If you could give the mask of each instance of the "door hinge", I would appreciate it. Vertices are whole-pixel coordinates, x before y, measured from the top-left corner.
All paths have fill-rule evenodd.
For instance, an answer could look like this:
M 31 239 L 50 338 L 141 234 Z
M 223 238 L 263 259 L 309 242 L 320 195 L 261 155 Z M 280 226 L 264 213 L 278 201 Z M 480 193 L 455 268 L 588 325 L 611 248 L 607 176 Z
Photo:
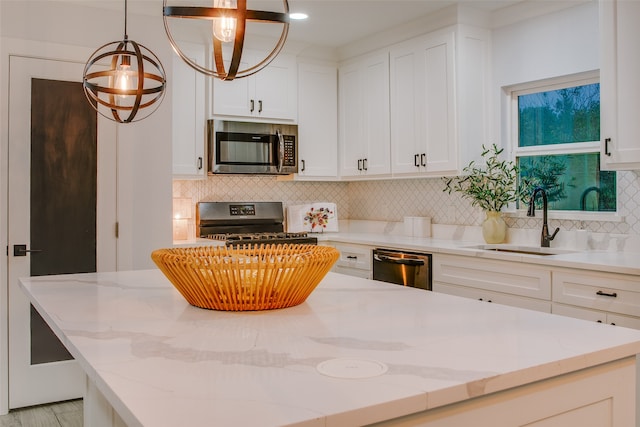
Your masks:
M 119 238 L 119 224 L 117 221 L 115 224 L 115 238 Z

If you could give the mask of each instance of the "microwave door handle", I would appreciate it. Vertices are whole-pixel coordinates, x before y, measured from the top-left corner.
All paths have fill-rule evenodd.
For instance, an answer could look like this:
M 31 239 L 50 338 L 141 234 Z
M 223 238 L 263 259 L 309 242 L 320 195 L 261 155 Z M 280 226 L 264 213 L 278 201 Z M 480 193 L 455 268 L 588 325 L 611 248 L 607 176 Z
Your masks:
M 276 136 L 278 140 L 278 158 L 277 171 L 279 174 L 282 170 L 284 161 L 284 139 L 282 134 L 280 130 L 276 130 Z

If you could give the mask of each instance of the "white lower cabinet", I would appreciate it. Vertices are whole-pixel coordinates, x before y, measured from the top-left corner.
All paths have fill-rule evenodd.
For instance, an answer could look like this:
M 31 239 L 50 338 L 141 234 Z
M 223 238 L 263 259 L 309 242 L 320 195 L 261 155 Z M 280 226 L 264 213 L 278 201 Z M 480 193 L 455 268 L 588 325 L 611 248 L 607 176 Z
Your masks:
M 479 259 L 471 257 L 439 254 L 435 254 L 433 260 L 433 290 L 439 292 L 528 309 L 546 312 L 551 312 L 551 273 L 549 268 L 530 265 L 522 269 L 523 264 L 497 260 Z
M 532 264 L 444 254 L 435 254 L 433 261 L 433 291 L 490 302 L 557 314 L 565 316 L 636 329 L 640 329 L 640 276 L 565 268 L 553 268 Z
M 458 296 L 494 303 L 543 312 L 551 313 L 551 302 L 542 300 L 503 293 L 489 291 L 482 289 L 459 286 L 435 282 L 432 289 L 435 292 Z
M 636 358 L 627 358 L 568 374 L 536 382 L 520 387 L 489 394 L 476 398 L 376 424 L 378 426 L 416 426 L 431 427 L 472 426 L 510 427 L 517 426 L 542 427 L 578 426 L 583 427 L 609 427 L 636 426 Z
M 552 303 L 552 313 L 574 318 L 593 321 L 596 322 L 636 329 L 640 329 L 640 318 L 631 316 L 627 316 L 603 311 L 582 308 L 558 303 Z
M 567 316 L 633 328 L 640 329 L 640 277 L 631 275 L 568 269 L 553 269 L 552 274 L 552 282 L 553 290 L 552 297 L 553 303 L 552 312 Z
M 372 254 L 373 248 L 365 245 L 348 244 L 340 243 L 327 243 L 327 245 L 335 247 L 340 253 L 340 257 L 332 269 L 332 271 L 348 275 L 370 279 L 372 278 Z

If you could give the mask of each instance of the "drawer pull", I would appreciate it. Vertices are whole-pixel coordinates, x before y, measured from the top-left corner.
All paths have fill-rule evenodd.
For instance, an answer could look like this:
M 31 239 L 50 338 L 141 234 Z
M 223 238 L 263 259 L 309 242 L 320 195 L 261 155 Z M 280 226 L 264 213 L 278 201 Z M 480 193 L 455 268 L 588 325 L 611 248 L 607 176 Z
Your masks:
M 352 256 L 350 255 L 345 258 L 349 259 L 356 260 L 359 258 L 356 256 Z
M 596 294 L 601 296 L 605 296 L 615 298 L 617 297 L 617 293 L 615 292 L 609 293 L 601 291 L 597 291 Z

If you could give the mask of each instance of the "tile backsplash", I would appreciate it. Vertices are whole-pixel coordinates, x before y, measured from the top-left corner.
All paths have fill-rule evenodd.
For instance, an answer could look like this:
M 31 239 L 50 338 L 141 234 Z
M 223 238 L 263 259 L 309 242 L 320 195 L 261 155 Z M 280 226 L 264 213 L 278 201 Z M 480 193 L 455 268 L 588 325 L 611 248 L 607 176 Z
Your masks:
M 336 203 L 340 219 L 390 221 L 402 221 L 405 216 L 430 216 L 434 224 L 480 225 L 482 214 L 466 200 L 457 195 L 443 192 L 443 182 L 437 178 L 385 180 L 348 182 L 303 182 L 279 181 L 276 176 L 238 175 L 209 176 L 206 180 L 173 180 L 173 197 L 190 197 L 194 204 L 199 201 L 282 201 L 285 206 L 322 201 Z M 618 172 L 618 197 L 619 213 L 624 219 L 618 222 L 558 220 L 550 220 L 550 227 L 560 227 L 565 230 L 584 228 L 594 232 L 640 235 L 640 178 L 637 172 Z M 513 218 L 506 218 L 510 228 L 539 228 L 539 218 Z

